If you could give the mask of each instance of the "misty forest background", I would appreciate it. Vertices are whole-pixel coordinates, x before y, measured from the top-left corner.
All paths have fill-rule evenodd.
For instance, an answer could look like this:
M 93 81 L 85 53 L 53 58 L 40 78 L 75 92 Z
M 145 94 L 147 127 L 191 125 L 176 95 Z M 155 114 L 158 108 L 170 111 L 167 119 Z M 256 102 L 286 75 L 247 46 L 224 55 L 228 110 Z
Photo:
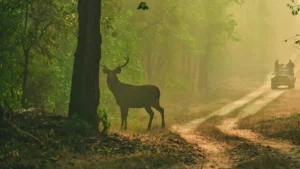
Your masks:
M 101 62 L 109 68 L 113 68 L 125 62 L 124 56 L 130 56 L 130 62 L 118 76 L 124 82 L 131 84 L 153 84 L 159 86 L 162 92 L 162 105 L 172 104 L 176 106 L 187 104 L 193 100 L 199 103 L 210 102 L 221 98 L 232 97 L 240 89 L 263 83 L 266 74 L 272 71 L 274 59 L 286 62 L 289 56 L 296 50 L 292 43 L 284 43 L 285 39 L 296 34 L 300 24 L 298 17 L 291 15 L 291 10 L 285 7 L 288 2 L 269 0 L 244 1 L 228 0 L 201 0 L 190 2 L 179 0 L 154 0 L 147 2 L 149 10 L 136 10 L 140 0 L 103 0 L 101 15 L 102 55 Z M 0 6 L 0 101 L 5 108 L 13 110 L 32 107 L 39 108 L 44 112 L 67 115 L 70 96 L 74 55 L 77 43 L 78 26 L 77 21 L 77 1 L 71 0 L 1 0 Z M 100 72 L 100 109 L 105 109 L 113 117 L 113 112 L 119 116 L 119 109 L 112 94 L 108 89 L 106 83 L 106 76 Z M 225 88 L 232 83 L 233 87 Z

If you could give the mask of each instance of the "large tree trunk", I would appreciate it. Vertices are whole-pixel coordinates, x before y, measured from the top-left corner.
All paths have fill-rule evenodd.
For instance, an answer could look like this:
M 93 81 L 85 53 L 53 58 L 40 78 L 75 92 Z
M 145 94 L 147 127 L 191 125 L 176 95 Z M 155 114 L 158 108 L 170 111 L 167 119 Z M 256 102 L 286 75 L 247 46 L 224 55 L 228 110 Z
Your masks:
M 72 84 L 70 97 L 69 112 L 69 117 L 72 117 L 76 115 L 81 119 L 87 121 L 92 127 L 92 133 L 98 133 L 98 125 L 97 110 L 99 103 L 100 92 L 99 85 L 99 64 L 101 57 L 101 42 L 100 27 L 101 5 L 101 0 L 78 0 L 78 13 L 79 15 L 78 20 L 79 24 L 78 39 L 77 48 L 74 56 L 75 56 L 72 79 Z

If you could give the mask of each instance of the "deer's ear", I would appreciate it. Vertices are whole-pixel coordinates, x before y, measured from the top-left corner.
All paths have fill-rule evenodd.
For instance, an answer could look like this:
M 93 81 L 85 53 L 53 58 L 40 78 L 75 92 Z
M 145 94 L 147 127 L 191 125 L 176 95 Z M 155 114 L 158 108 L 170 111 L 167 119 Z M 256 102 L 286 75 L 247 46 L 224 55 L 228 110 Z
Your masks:
M 106 69 L 101 70 L 104 72 L 102 73 L 108 74 L 108 70 Z
M 115 70 L 117 74 L 121 73 L 121 68 L 118 68 Z

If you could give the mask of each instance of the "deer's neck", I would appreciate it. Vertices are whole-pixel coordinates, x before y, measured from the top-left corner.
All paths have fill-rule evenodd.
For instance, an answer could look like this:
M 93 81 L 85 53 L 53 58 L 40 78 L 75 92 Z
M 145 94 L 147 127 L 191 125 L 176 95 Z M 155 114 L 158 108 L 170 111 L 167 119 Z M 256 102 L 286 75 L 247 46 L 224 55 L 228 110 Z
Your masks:
M 112 92 L 113 92 L 115 95 L 120 88 L 121 83 L 122 84 L 116 76 L 115 78 L 109 79 L 107 79 L 107 83 L 110 90 Z

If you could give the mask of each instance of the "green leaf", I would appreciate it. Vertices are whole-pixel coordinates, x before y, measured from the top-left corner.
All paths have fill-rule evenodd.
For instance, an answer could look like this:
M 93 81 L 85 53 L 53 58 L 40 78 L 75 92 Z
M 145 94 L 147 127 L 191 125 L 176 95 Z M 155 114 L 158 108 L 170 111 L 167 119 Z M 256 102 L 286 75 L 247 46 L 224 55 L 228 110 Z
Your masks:
M 141 9 L 144 10 L 148 10 L 149 8 L 146 3 L 147 2 L 142 2 L 138 5 L 137 10 Z
M 58 158 L 56 157 L 51 157 L 50 160 L 51 162 L 55 162 L 58 161 Z

